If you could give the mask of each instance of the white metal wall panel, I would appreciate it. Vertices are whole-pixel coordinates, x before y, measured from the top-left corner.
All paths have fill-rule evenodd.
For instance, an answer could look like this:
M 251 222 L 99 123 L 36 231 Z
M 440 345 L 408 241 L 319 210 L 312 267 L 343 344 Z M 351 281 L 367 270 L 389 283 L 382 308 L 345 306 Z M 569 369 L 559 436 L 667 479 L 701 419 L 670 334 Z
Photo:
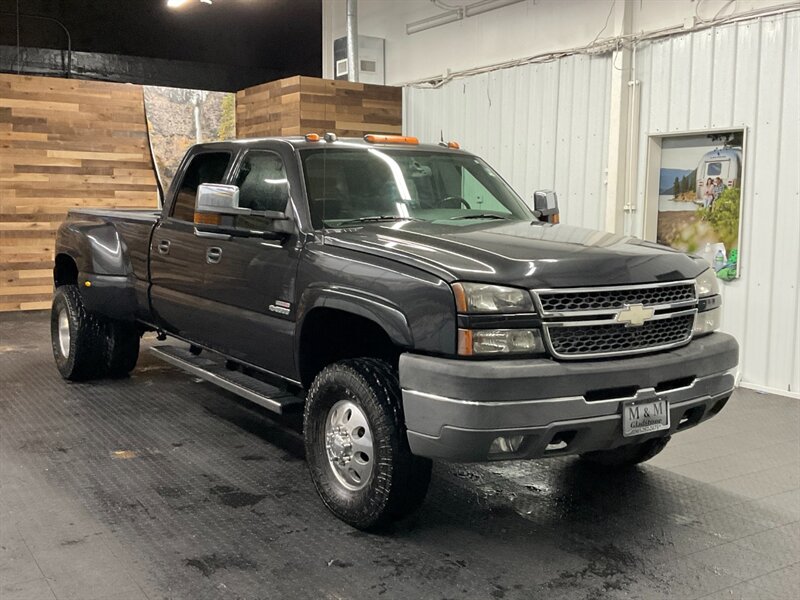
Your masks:
M 641 83 L 637 200 L 639 209 L 630 224 L 630 233 L 642 235 L 646 186 L 648 136 L 713 128 L 748 128 L 742 214 L 741 279 L 724 284 L 724 329 L 734 334 L 742 344 L 742 381 L 757 386 L 797 394 L 800 390 L 800 120 L 800 13 L 794 13 L 731 24 L 640 45 L 635 52 L 635 76 Z M 404 131 L 427 142 L 455 139 L 466 149 L 485 157 L 518 191 L 529 198 L 535 189 L 550 188 L 559 191 L 564 222 L 603 230 L 612 62 L 610 56 L 574 56 L 548 63 L 524 66 L 455 80 L 438 89 L 405 88 Z
M 744 382 L 783 391 L 800 392 L 800 160 L 800 12 L 738 23 L 678 36 L 636 49 L 636 76 L 641 82 L 640 154 L 637 201 L 644 206 L 647 138 L 652 135 L 710 128 L 747 128 L 747 141 L 742 212 L 741 279 L 724 284 L 724 329 L 736 335 L 742 346 L 742 374 Z M 643 229 L 643 215 L 639 212 L 632 232 L 638 235 Z
M 425 142 L 437 142 L 441 139 L 458 141 L 462 147 L 483 157 L 506 178 L 513 187 L 528 199 L 537 188 L 558 190 L 564 220 L 572 224 L 599 229 L 603 228 L 611 66 L 610 55 L 600 56 L 574 56 L 547 63 L 526 65 L 455 80 L 437 89 L 406 88 L 404 99 L 404 132 L 418 137 Z

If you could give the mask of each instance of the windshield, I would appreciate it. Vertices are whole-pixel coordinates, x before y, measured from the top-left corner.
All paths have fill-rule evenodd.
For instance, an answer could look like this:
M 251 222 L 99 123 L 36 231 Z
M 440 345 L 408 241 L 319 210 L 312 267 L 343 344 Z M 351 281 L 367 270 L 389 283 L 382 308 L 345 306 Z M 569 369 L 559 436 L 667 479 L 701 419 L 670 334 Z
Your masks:
M 335 227 L 361 221 L 408 219 L 470 223 L 469 219 L 499 219 L 532 220 L 532 214 L 513 190 L 483 161 L 474 156 L 429 150 L 403 150 L 368 148 L 325 147 L 300 151 L 314 228 Z

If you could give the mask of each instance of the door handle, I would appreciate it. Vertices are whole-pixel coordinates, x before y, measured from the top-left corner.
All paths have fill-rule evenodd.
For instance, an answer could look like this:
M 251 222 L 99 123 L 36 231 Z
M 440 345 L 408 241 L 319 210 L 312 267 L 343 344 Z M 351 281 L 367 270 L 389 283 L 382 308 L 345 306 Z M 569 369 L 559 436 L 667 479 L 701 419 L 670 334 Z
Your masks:
M 207 263 L 211 264 L 215 264 L 220 262 L 222 256 L 222 252 L 221 248 L 217 247 L 209 247 L 206 251 L 206 259 Z
M 163 255 L 167 255 L 169 252 L 171 242 L 168 240 L 161 240 L 158 244 L 157 249 L 159 254 Z

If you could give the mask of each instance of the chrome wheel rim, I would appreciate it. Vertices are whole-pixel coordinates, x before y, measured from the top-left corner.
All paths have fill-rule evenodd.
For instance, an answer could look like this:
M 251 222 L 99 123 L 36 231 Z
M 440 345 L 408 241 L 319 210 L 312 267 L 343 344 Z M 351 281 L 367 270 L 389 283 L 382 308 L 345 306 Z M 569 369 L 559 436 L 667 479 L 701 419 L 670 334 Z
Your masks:
M 66 309 L 62 308 L 58 315 L 58 341 L 61 354 L 66 358 L 69 356 L 70 348 L 70 338 L 71 340 L 68 314 Z
M 353 491 L 361 490 L 368 485 L 371 480 L 375 461 L 373 440 L 368 420 L 360 407 L 350 400 L 340 400 L 332 406 L 326 419 L 325 438 L 326 452 L 331 469 L 337 480 L 347 489 Z

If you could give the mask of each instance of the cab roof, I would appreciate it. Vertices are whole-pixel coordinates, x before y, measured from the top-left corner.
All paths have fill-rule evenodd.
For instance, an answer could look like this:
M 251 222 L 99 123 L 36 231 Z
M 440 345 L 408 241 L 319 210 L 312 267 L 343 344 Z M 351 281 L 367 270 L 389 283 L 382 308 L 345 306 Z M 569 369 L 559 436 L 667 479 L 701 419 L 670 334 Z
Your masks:
M 271 137 L 245 138 L 216 142 L 197 143 L 196 147 L 208 150 L 219 148 L 233 149 L 246 147 L 250 148 L 257 147 L 265 142 L 283 142 L 287 143 L 297 150 L 301 149 L 325 147 L 329 146 L 375 148 L 373 147 L 398 149 L 455 152 L 464 152 L 458 148 L 449 147 L 445 144 L 434 144 L 386 142 L 382 141 L 370 142 L 361 137 L 338 137 L 333 141 L 326 141 L 323 136 L 319 136 L 319 141 L 309 141 L 306 136 L 269 136 Z M 379 137 L 384 134 L 374 134 Z

